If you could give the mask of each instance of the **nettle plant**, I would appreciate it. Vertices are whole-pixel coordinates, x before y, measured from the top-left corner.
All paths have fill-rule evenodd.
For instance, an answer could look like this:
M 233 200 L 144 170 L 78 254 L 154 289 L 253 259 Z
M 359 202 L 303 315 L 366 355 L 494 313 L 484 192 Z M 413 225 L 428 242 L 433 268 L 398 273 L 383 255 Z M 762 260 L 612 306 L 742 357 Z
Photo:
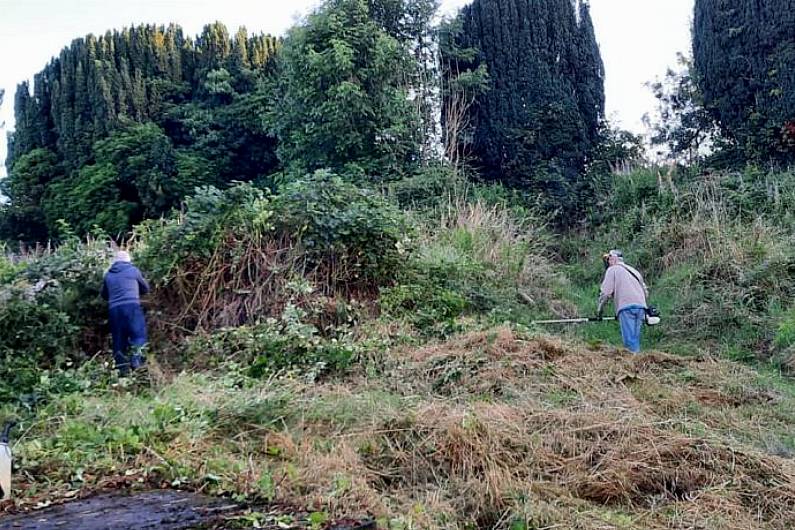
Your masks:
M 380 285 L 391 283 L 395 279 L 411 243 L 413 231 L 404 214 L 380 194 L 367 188 L 361 188 L 328 171 L 317 171 L 285 186 L 279 195 L 273 200 L 274 224 L 277 230 L 296 238 L 311 264 L 327 267 L 335 272 L 329 277 L 340 283 Z

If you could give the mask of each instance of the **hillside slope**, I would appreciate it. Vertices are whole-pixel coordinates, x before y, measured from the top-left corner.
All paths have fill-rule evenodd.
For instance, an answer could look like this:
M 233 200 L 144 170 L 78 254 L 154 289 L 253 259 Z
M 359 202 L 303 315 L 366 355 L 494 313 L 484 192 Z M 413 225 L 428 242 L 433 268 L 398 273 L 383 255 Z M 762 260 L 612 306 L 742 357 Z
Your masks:
M 741 365 L 709 357 L 683 358 L 656 352 L 634 357 L 609 347 L 588 347 L 551 337 L 525 335 L 506 328 L 497 328 L 422 347 L 372 357 L 357 373 L 311 384 L 287 375 L 262 382 L 232 372 L 184 374 L 155 381 L 151 391 L 130 392 L 122 388 L 67 396 L 49 404 L 16 447 L 20 460 L 19 507 L 111 484 L 169 486 L 229 495 L 239 499 L 286 502 L 338 516 L 374 514 L 384 528 L 767 528 L 788 529 L 795 518 L 795 463 L 793 459 L 795 396 L 790 385 Z

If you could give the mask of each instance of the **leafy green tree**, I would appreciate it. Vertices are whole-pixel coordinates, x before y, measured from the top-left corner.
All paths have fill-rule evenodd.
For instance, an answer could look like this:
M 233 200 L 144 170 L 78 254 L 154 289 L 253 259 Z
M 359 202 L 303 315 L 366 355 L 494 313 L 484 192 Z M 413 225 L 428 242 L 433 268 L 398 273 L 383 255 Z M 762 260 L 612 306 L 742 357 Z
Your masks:
M 606 121 L 602 125 L 600 132 L 601 140 L 592 155 L 589 168 L 593 172 L 608 174 L 627 168 L 633 168 L 645 162 L 645 148 L 642 136 L 635 134 L 630 131 L 622 129 Z
M 278 168 L 279 162 L 276 153 L 276 142 L 263 115 L 270 99 L 269 90 L 263 89 L 254 92 L 235 96 L 228 105 L 208 106 L 199 103 L 183 104 L 173 110 L 165 120 L 165 127 L 179 152 L 189 152 L 207 162 L 206 170 L 215 173 L 213 181 L 220 186 L 236 181 L 259 181 L 271 174 Z
M 45 216 L 50 230 L 55 232 L 59 220 L 64 220 L 79 233 L 89 232 L 96 226 L 113 235 L 124 234 L 135 224 L 148 217 L 157 217 L 167 213 L 198 186 L 212 183 L 214 174 L 207 166 L 207 162 L 194 153 L 175 151 L 171 141 L 158 126 L 150 123 L 119 130 L 94 146 L 95 163 L 87 165 L 52 184 L 47 191 L 44 203 Z
M 664 79 L 649 85 L 658 103 L 657 121 L 653 122 L 647 115 L 644 119 L 654 132 L 651 140 L 652 145 L 665 148 L 657 154 L 693 164 L 703 153 L 702 149 L 718 138 L 719 133 L 716 129 L 712 115 L 706 108 L 697 81 L 697 76 L 691 59 L 679 53 L 678 60 L 679 66 L 677 70 L 669 69 Z
M 387 175 L 403 173 L 415 163 L 418 154 L 417 113 L 409 101 L 404 76 L 411 64 L 406 46 L 385 31 L 374 19 L 366 0 L 328 0 L 304 22 L 290 31 L 283 45 L 280 61 L 276 97 L 270 112 L 273 128 L 279 140 L 278 153 L 285 166 L 298 173 L 324 168 L 343 170 L 355 166 L 369 175 Z
M 437 160 L 438 128 L 438 106 L 439 82 L 438 47 L 439 42 L 438 25 L 434 20 L 440 5 L 440 0 L 367 0 L 371 16 L 381 28 L 407 48 L 412 58 L 404 75 L 405 81 L 409 90 L 410 98 L 419 117 L 417 124 L 421 147 L 420 158 L 424 164 Z
M 696 0 L 695 5 L 693 36 L 694 63 L 700 90 L 704 98 L 705 107 L 720 127 L 721 134 L 727 141 L 729 147 L 742 153 L 746 160 L 789 164 L 795 161 L 795 14 L 795 5 L 789 0 L 769 0 L 764 2 L 748 0 Z
M 48 183 L 59 177 L 61 171 L 56 154 L 48 149 L 38 148 L 23 155 L 15 164 L 10 174 L 0 181 L 0 195 L 5 196 L 10 202 L 0 208 L 0 238 L 9 240 L 29 242 L 46 239 L 48 232 L 42 203 Z
M 125 234 L 133 223 L 141 219 L 140 206 L 132 200 L 123 198 L 119 192 L 121 182 L 116 168 L 110 162 L 85 166 L 71 175 L 54 181 L 48 188 L 43 202 L 43 206 L 48 226 L 52 235 L 60 237 L 64 235 L 60 231 L 60 223 L 64 222 L 77 233 L 88 233 L 96 227 L 100 228 L 106 233 L 116 237 Z

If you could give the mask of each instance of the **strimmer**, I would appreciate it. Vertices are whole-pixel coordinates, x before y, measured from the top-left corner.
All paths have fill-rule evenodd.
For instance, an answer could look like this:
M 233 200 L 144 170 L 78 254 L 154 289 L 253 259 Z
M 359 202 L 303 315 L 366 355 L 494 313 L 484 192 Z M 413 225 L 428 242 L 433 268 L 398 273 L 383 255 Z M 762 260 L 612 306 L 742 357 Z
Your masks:
M 540 320 L 531 322 L 531 324 L 538 325 L 572 324 L 578 324 L 609 321 L 615 321 L 616 317 L 593 317 L 589 318 L 580 318 L 551 320 Z M 657 311 L 653 314 L 647 314 L 646 319 L 646 324 L 649 326 L 655 326 L 661 323 L 661 319 Z
M 12 455 L 9 445 L 9 435 L 11 430 L 15 424 L 11 422 L 6 424 L 0 436 L 0 500 L 8 500 L 11 496 L 11 477 Z
M 614 317 L 592 317 L 590 318 L 575 318 L 569 319 L 549 320 L 545 320 L 533 321 L 532 324 L 539 325 L 568 324 L 577 324 L 595 322 L 611 321 L 615 321 L 617 319 Z

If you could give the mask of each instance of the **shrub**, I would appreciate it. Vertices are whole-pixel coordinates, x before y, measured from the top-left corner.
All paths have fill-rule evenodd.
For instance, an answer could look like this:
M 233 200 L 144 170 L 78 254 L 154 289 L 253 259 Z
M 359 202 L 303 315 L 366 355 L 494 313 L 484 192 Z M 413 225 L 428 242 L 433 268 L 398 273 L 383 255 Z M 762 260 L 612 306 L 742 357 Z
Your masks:
M 78 361 L 85 357 L 85 352 L 95 352 L 104 349 L 106 338 L 106 307 L 100 296 L 103 273 L 109 261 L 111 251 L 105 243 L 97 238 L 84 241 L 70 239 L 59 247 L 37 256 L 28 256 L 18 264 L 10 266 L 11 275 L 3 286 L 0 282 L 0 377 L 7 396 L 24 394 L 31 391 L 45 371 L 60 369 L 69 360 Z
M 296 238 L 311 264 L 328 270 L 329 280 L 343 285 L 360 283 L 378 285 L 391 282 L 396 276 L 404 261 L 404 251 L 411 235 L 407 221 L 401 212 L 380 195 L 370 190 L 358 188 L 337 175 L 319 170 L 312 175 L 288 184 L 273 201 L 274 223 L 278 231 Z
M 138 228 L 136 236 L 141 265 L 160 286 L 159 303 L 184 328 L 209 330 L 251 323 L 281 314 L 291 294 L 286 286 L 296 279 L 309 285 L 311 294 L 303 298 L 324 296 L 345 298 L 370 296 L 379 286 L 392 282 L 402 264 L 407 227 L 404 215 L 379 195 L 356 187 L 331 174 L 320 172 L 287 185 L 279 195 L 273 197 L 249 184 L 242 184 L 223 191 L 206 187 L 186 202 L 185 211 L 168 220 L 148 222 Z
M 444 276 L 428 274 L 415 277 L 411 283 L 402 283 L 396 286 L 385 289 L 379 299 L 381 308 L 387 315 L 406 319 L 424 335 L 443 337 L 460 330 L 457 319 L 463 315 L 469 304 L 463 295 L 445 286 Z
M 32 391 L 39 381 L 40 374 L 45 370 L 62 366 L 76 350 L 79 327 L 72 320 L 69 315 L 37 295 L 33 286 L 27 285 L 5 289 L 0 294 L 0 401 L 10 400 Z
M 432 165 L 419 171 L 413 175 L 390 183 L 385 187 L 386 195 L 402 209 L 406 210 L 425 211 L 432 210 L 449 205 L 457 197 L 464 196 L 473 186 L 464 179 L 455 173 L 452 169 L 442 165 Z
M 207 263 L 230 237 L 251 239 L 259 243 L 272 229 L 270 222 L 272 213 L 267 192 L 245 183 L 223 190 L 210 186 L 197 189 L 196 194 L 186 199 L 184 210 L 169 219 L 145 221 L 135 229 L 136 249 L 141 265 L 156 283 L 164 285 L 175 279 L 174 274 L 189 267 L 191 263 L 201 262 Z
M 193 357 L 207 356 L 215 360 L 230 360 L 247 365 L 249 376 L 259 377 L 286 369 L 313 369 L 316 375 L 331 370 L 341 370 L 347 367 L 359 351 L 345 328 L 336 329 L 330 336 L 324 336 L 316 326 L 308 321 L 309 314 L 300 308 L 289 304 L 279 318 L 269 318 L 254 324 L 219 330 L 209 335 L 195 337 L 188 342 L 187 353 Z
M 23 268 L 22 264 L 15 263 L 11 258 L 4 244 L 0 241 L 0 286 L 10 283 L 14 279 L 16 278 Z
M 52 286 L 43 292 L 48 296 L 48 302 L 54 304 L 68 315 L 85 330 L 82 340 L 86 348 L 95 348 L 99 345 L 94 339 L 97 329 L 103 326 L 107 316 L 106 304 L 100 297 L 104 273 L 109 266 L 113 251 L 101 234 L 97 237 L 84 240 L 70 239 L 51 252 L 46 253 L 39 257 L 28 261 L 20 275 L 32 284 L 44 284 Z

